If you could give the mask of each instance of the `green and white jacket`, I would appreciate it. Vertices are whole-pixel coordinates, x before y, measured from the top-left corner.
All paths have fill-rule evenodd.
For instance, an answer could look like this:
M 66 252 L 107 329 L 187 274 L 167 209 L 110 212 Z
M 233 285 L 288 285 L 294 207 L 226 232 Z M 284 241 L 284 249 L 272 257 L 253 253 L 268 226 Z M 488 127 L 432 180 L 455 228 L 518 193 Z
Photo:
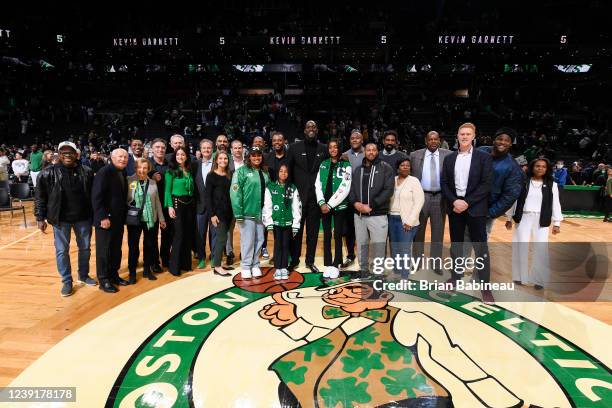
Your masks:
M 333 174 L 330 175 L 330 170 L 332 165 L 330 157 L 321 163 L 315 185 L 316 197 L 319 206 L 327 204 L 332 210 L 342 210 L 348 208 L 348 197 L 351 185 L 352 169 L 349 162 L 341 160 L 337 162 Z M 324 195 L 324 190 L 327 185 L 329 176 L 333 177 L 332 182 L 332 196 L 326 204 Z
M 292 227 L 293 232 L 297 232 L 300 227 L 302 209 L 299 194 L 295 185 L 291 183 L 282 185 L 277 182 L 269 182 L 265 192 L 264 204 L 262 216 L 262 221 L 266 229 L 271 230 L 274 226 L 287 227 Z

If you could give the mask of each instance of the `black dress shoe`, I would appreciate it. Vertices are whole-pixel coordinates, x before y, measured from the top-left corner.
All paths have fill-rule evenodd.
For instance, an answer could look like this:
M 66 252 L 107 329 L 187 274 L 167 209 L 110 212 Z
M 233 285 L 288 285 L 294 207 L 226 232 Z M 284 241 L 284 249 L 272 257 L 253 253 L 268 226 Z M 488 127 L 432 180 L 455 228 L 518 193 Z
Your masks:
M 103 283 L 101 282 L 100 281 L 99 288 L 99 289 L 107 293 L 114 293 L 118 292 L 118 290 L 114 285 L 107 281 Z
M 181 276 L 181 272 L 180 271 L 176 272 L 174 272 L 170 271 L 170 273 L 174 276 Z
M 293 271 L 294 270 L 299 266 L 299 262 L 297 263 L 292 262 L 292 263 L 289 264 L 288 269 L 289 271 Z
M 306 267 L 312 271 L 310 272 L 316 273 L 320 273 L 320 271 L 315 264 L 306 264 Z
M 226 260 L 226 264 L 228 265 L 232 265 L 234 262 L 235 257 L 233 253 L 234 252 L 229 252 L 231 253 L 227 255 Z
M 159 265 L 153 265 L 151 268 L 152 272 L 159 273 L 163 272 L 162 271 L 162 267 Z
M 130 285 L 130 282 L 124 279 L 120 278 L 119 278 L 112 282 L 121 286 L 126 286 Z
M 157 280 L 157 277 L 150 271 L 146 272 L 143 272 L 143 277 L 147 278 L 149 280 Z
M 130 275 L 128 281 L 130 285 L 132 285 L 136 283 L 136 278 L 135 273 L 134 275 Z

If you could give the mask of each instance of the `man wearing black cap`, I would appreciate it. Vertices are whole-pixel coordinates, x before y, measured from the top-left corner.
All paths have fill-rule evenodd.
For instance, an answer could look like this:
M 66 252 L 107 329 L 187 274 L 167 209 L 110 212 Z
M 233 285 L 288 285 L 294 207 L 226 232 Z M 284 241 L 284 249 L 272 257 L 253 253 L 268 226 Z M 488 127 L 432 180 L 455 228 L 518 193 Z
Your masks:
M 302 219 L 299 232 L 292 241 L 290 270 L 294 269 L 299 263 L 304 225 L 306 225 L 306 266 L 313 272 L 320 272 L 314 263 L 316 247 L 318 238 L 321 210 L 317 203 L 314 185 L 321 162 L 329 156 L 325 145 L 317 141 L 318 128 L 316 123 L 311 120 L 306 123 L 304 131 L 305 140 L 291 144 L 288 153 L 288 163 L 292 180 L 297 187 L 302 204 Z
M 96 281 L 89 277 L 90 244 L 92 225 L 92 209 L 90 199 L 92 190 L 93 176 L 92 170 L 88 167 L 81 165 L 77 158 L 77 148 L 72 142 L 63 142 L 58 146 L 60 163 L 49 166 L 40 173 L 36 188 L 35 211 L 38 227 L 44 234 L 48 223 L 53 226 L 54 242 L 56 253 L 57 268 L 62 278 L 62 284 L 61 295 L 65 297 L 73 293 L 70 256 L 70 242 L 71 230 L 74 230 L 78 248 L 78 282 L 95 287 Z

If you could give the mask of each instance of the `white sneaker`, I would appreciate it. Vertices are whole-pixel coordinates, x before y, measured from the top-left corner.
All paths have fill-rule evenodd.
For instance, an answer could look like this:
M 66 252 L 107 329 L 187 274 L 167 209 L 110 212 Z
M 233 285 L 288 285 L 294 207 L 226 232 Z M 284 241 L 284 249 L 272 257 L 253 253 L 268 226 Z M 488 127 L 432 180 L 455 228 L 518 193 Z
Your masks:
M 328 277 L 331 279 L 335 279 L 339 277 L 339 273 L 340 273 L 339 269 L 336 267 L 329 267 L 329 272 Z
M 260 268 L 258 267 L 253 267 L 252 270 L 252 276 L 255 278 L 257 278 L 262 276 L 262 272 Z
M 274 279 L 277 280 L 281 280 L 283 275 L 283 269 L 276 269 L 274 275 Z
M 330 276 L 330 268 L 329 266 L 325 266 L 325 268 L 323 274 L 323 278 L 329 278 Z
M 251 271 L 250 269 L 242 269 L 241 271 L 241 275 L 242 279 L 251 279 L 252 276 Z
M 284 280 L 288 279 L 289 275 L 289 273 L 288 269 L 282 269 L 282 279 Z

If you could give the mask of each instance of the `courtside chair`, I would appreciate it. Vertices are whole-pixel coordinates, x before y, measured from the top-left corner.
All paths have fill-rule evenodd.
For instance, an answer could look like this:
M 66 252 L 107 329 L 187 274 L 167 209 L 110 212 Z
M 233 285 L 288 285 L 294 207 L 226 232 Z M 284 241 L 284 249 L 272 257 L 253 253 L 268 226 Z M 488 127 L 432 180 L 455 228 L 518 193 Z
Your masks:
M 8 190 L 0 187 L 0 212 L 11 212 L 11 224 L 13 217 L 13 211 L 22 211 L 23 215 L 24 227 L 28 228 L 27 227 L 25 208 L 23 205 L 14 206 L 12 200 L 11 196 L 9 194 Z
M 10 194 L 13 199 L 17 199 L 21 202 L 26 201 L 33 201 L 34 199 L 31 193 L 30 187 L 28 183 L 14 183 L 10 185 Z

